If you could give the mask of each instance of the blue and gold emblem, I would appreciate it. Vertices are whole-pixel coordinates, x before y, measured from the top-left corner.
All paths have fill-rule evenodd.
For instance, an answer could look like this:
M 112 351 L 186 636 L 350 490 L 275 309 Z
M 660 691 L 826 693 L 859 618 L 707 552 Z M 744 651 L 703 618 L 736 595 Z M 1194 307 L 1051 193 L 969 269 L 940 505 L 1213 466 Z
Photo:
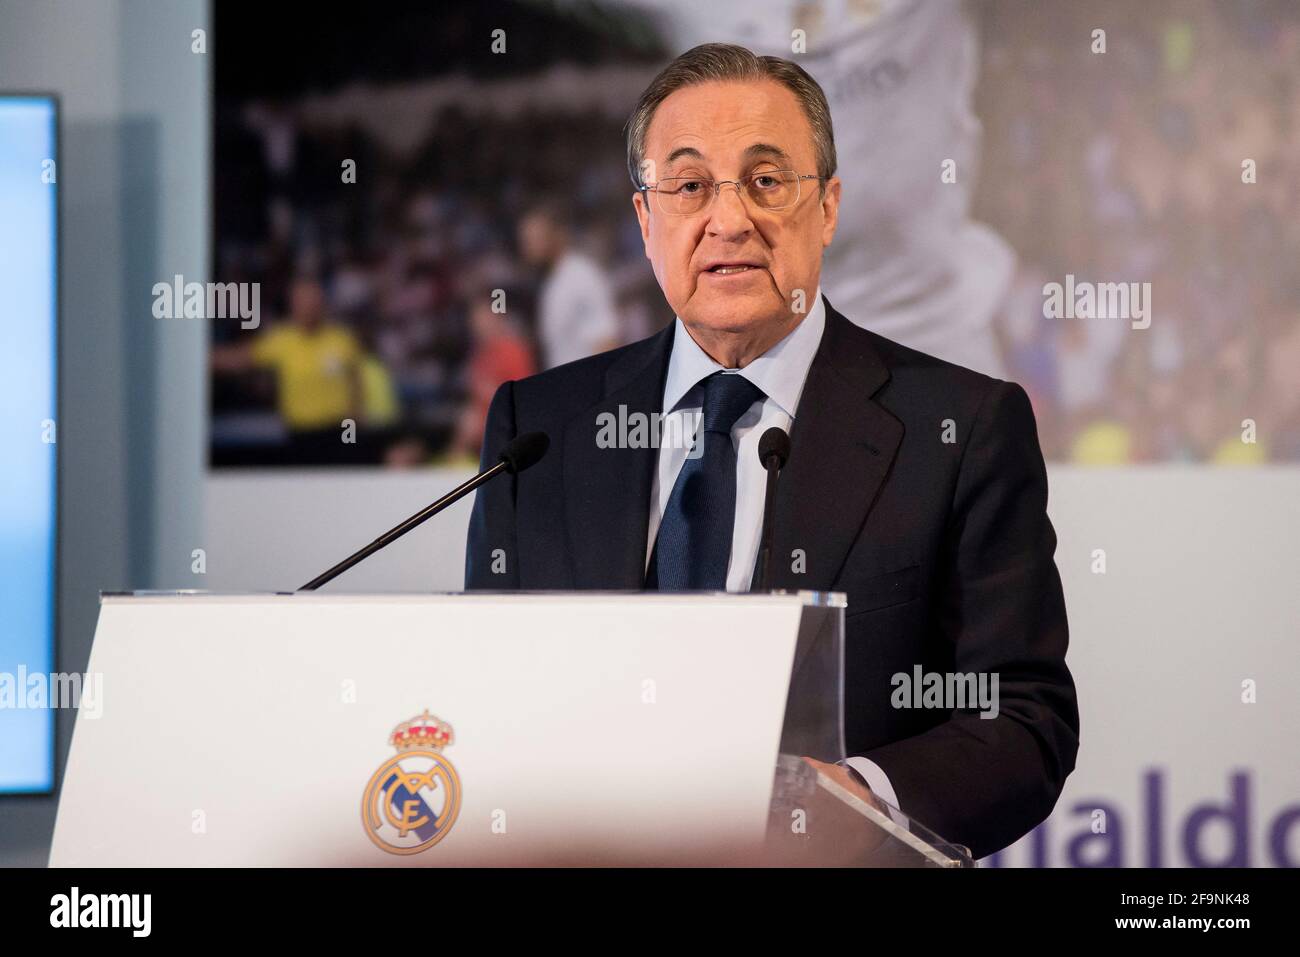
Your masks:
M 381 849 L 394 854 L 415 854 L 430 848 L 444 837 L 456 821 L 461 801 L 461 786 L 457 772 L 441 751 L 454 742 L 453 727 L 426 712 L 397 726 L 388 741 L 399 752 L 375 772 L 365 790 L 362 808 L 363 823 L 370 839 Z

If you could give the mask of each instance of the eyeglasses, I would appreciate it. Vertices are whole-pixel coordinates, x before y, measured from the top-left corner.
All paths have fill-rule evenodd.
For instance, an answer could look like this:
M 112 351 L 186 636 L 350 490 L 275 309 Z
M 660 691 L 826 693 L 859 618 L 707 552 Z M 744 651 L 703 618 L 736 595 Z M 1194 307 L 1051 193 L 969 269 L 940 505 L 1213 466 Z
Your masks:
M 707 209 L 719 194 L 722 186 L 730 184 L 758 208 L 766 210 L 778 210 L 790 208 L 799 203 L 802 180 L 822 180 L 819 175 L 799 174 L 793 170 L 763 170 L 736 180 L 714 180 L 697 177 L 673 177 L 661 179 L 655 184 L 637 187 L 639 192 L 654 192 L 656 206 L 664 215 L 677 216 L 697 214 Z

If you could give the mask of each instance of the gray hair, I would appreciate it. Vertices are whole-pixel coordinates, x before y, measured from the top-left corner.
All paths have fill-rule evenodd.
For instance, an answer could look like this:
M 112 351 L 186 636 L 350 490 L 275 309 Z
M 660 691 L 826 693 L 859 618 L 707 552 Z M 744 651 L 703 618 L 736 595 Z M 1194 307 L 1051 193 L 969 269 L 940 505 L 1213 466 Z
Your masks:
M 679 89 L 707 82 L 764 79 L 772 79 L 789 89 L 799 102 L 812 128 L 818 175 L 822 178 L 821 186 L 834 175 L 837 165 L 830 110 L 823 89 L 803 68 L 791 61 L 772 56 L 759 56 L 744 47 L 731 44 L 711 43 L 697 46 L 679 56 L 665 67 L 643 92 L 626 125 L 628 169 L 634 185 L 642 187 L 641 168 L 644 157 L 646 135 L 655 111 L 666 98 Z

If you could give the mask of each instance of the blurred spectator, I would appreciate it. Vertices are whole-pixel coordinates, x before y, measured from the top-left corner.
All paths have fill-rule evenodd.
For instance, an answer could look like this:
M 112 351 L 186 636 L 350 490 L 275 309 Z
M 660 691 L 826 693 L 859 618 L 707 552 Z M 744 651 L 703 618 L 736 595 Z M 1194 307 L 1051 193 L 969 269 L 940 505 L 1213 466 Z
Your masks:
M 1129 431 L 1122 423 L 1100 419 L 1094 419 L 1083 426 L 1072 446 L 1070 460 L 1075 464 L 1094 466 L 1110 466 L 1130 464 L 1133 460 L 1132 439 Z
M 498 387 L 505 382 L 524 378 L 536 372 L 536 364 L 526 341 L 506 314 L 495 312 L 490 297 L 485 293 L 475 298 L 471 313 L 470 328 L 473 342 L 469 360 L 469 399 L 459 421 L 453 446 L 454 453 L 477 459 L 483 440 L 483 431 L 491 401 Z
M 618 320 L 612 288 L 601 268 L 591 257 L 575 248 L 570 214 L 563 200 L 549 199 L 531 208 L 519 222 L 519 246 L 525 261 L 545 271 L 540 293 L 538 330 L 545 366 L 549 368 L 613 348 L 618 344 Z
M 377 351 L 372 326 L 362 326 L 356 330 L 358 346 L 357 370 L 362 420 L 369 429 L 390 430 L 397 428 L 402 420 L 401 404 L 391 373 Z

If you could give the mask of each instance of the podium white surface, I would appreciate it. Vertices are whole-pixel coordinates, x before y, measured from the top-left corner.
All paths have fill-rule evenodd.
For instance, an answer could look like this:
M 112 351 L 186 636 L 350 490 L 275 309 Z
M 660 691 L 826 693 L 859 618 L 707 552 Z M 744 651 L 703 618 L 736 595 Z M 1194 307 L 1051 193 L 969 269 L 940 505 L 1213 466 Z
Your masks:
M 104 596 L 88 671 L 102 675 L 101 716 L 78 715 L 64 779 L 50 858 L 51 866 L 389 866 L 715 862 L 744 859 L 763 842 L 783 732 L 804 753 L 832 760 L 842 755 L 839 684 L 802 701 L 804 730 L 794 730 L 792 680 L 807 649 L 819 643 L 841 655 L 843 600 L 841 595 L 493 594 L 354 596 L 338 594 L 230 595 L 162 593 Z

